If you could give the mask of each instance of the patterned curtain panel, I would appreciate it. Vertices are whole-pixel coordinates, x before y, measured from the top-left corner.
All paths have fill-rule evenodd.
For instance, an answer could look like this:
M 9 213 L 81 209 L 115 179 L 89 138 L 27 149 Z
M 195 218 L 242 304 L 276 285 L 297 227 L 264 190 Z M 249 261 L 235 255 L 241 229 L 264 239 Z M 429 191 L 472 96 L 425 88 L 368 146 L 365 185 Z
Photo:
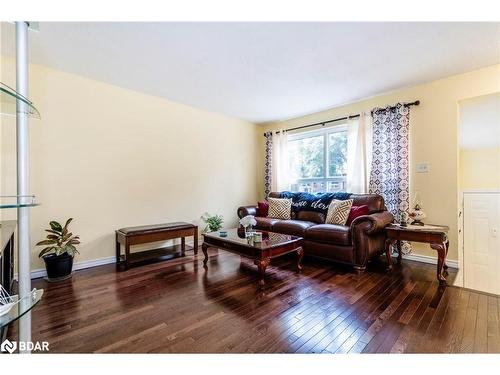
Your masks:
M 265 198 L 267 199 L 271 191 L 272 181 L 272 157 L 273 141 L 273 137 L 272 132 L 266 132 L 265 135 L 265 154 L 264 177 L 264 186 Z
M 395 107 L 375 108 L 372 113 L 373 119 L 373 149 L 372 166 L 369 185 L 369 191 L 383 196 L 388 210 L 395 216 L 395 220 L 399 222 L 403 212 L 408 212 L 409 206 L 409 130 L 410 108 L 399 102 Z M 409 243 L 402 243 L 402 250 L 405 254 L 411 252 L 411 247 Z

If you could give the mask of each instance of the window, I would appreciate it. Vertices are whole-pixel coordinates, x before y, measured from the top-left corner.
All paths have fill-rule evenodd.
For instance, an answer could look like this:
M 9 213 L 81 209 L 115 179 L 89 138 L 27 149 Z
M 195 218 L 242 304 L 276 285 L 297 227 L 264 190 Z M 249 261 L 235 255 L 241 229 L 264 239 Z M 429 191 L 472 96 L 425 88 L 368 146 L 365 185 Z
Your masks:
M 288 136 L 289 169 L 291 180 L 291 190 L 294 191 L 315 193 L 318 192 L 325 192 L 346 191 L 347 157 L 347 125 L 338 125 L 338 126 L 305 133 L 293 134 Z

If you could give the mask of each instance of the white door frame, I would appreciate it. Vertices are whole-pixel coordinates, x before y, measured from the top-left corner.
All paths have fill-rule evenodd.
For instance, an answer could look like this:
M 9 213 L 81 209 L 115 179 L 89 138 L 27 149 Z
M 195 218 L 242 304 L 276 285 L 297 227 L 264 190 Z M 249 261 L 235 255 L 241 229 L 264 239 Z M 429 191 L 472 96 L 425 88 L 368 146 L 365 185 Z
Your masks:
M 464 256 L 464 196 L 467 194 L 500 194 L 500 189 L 469 189 L 467 190 L 460 191 L 460 201 L 459 206 L 458 227 L 459 232 L 458 241 L 458 258 L 459 270 L 456 278 L 454 284 L 456 286 L 464 287 L 465 285 L 463 276 L 465 271 Z

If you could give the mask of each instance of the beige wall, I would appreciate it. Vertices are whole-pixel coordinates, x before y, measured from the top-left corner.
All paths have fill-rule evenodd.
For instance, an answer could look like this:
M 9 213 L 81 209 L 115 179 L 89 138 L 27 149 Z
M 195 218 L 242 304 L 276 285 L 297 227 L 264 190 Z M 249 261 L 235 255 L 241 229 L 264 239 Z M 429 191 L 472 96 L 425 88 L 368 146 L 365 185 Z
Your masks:
M 460 164 L 459 172 L 460 190 L 493 189 L 500 189 L 500 148 L 490 148 L 486 149 L 466 149 L 460 150 L 459 158 Z
M 30 95 L 42 115 L 42 120 L 31 120 L 31 191 L 37 194 L 42 206 L 31 209 L 31 239 L 33 244 L 41 238 L 49 220 L 75 217 L 73 231 L 81 235 L 82 243 L 77 261 L 96 259 L 114 255 L 114 230 L 120 227 L 174 221 L 184 221 L 198 223 L 200 215 L 206 211 L 224 215 L 226 226 L 236 226 L 236 209 L 239 205 L 253 203 L 257 200 L 258 127 L 250 123 L 172 102 L 37 65 L 30 65 Z M 1 158 L 2 167 L 1 184 L 3 192 L 15 193 L 15 120 L 2 117 Z M 15 82 L 13 61 L 9 58 L 3 58 L 1 81 L 13 86 Z M 37 256 L 38 249 L 32 248 L 32 269 L 44 267 Z M 13 210 L 3 214 L 4 220 L 16 214 Z
M 500 64 L 479 70 L 443 79 L 419 86 L 403 89 L 310 115 L 281 122 L 269 124 L 262 128 L 261 133 L 271 129 L 286 128 L 318 122 L 370 110 L 374 107 L 394 104 L 398 102 L 410 102 L 418 99 L 422 102 L 420 106 L 412 108 L 410 142 L 411 174 L 410 178 L 412 199 L 416 190 L 420 191 L 424 209 L 428 215 L 428 222 L 450 225 L 450 242 L 449 259 L 458 259 L 457 249 L 458 237 L 457 225 L 458 207 L 458 102 L 463 99 L 493 93 L 500 91 Z M 423 174 L 415 172 L 415 164 L 422 161 L 430 162 L 430 173 Z M 426 246 L 417 244 L 413 247 L 416 254 L 435 256 L 435 252 Z M 262 181 L 263 171 L 263 143 L 264 137 L 260 135 L 260 150 L 261 159 L 259 171 Z M 263 187 L 258 194 L 263 195 Z
M 241 204 L 250 204 L 263 195 L 263 132 L 275 128 L 287 128 L 369 110 L 374 107 L 420 99 L 421 105 L 411 110 L 411 191 L 419 190 L 429 222 L 450 225 L 450 259 L 457 259 L 458 140 L 457 119 L 458 115 L 457 102 L 464 99 L 500 91 L 500 69 L 499 65 L 397 91 L 299 118 L 259 127 L 249 123 L 36 65 L 30 67 L 31 79 L 31 95 L 42 115 L 42 120 L 31 120 L 31 189 L 44 205 L 32 210 L 32 243 L 40 239 L 48 220 L 75 217 L 73 231 L 82 235 L 83 243 L 78 261 L 108 257 L 114 254 L 113 234 L 115 229 L 123 226 L 179 220 L 197 222 L 204 211 L 223 214 L 229 227 L 236 224 L 235 208 Z M 0 162 L 2 168 L 0 189 L 4 195 L 15 191 L 14 120 L 2 117 Z M 14 86 L 14 67 L 11 58 L 3 58 L 1 81 Z M 415 164 L 422 161 L 430 162 L 430 174 L 415 174 Z M 422 245 L 415 245 L 414 253 L 435 256 L 434 252 Z M 37 256 L 37 249 L 33 246 L 33 269 L 43 267 Z M 16 213 L 3 211 L 2 219 L 10 218 Z

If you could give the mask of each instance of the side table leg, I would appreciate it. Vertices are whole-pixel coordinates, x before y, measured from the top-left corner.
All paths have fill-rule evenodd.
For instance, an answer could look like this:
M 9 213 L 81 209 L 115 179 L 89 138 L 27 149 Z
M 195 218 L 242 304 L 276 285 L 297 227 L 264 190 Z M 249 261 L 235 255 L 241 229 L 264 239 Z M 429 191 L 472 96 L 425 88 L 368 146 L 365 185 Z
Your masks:
M 398 253 L 397 260 L 397 264 L 400 265 L 401 265 L 402 261 L 402 249 L 401 242 L 399 239 L 396 244 Z
M 438 254 L 437 274 L 437 278 L 441 286 L 442 285 L 446 285 L 446 279 L 443 275 L 443 270 L 446 259 L 446 242 L 442 243 L 433 243 L 429 246 L 433 249 L 437 250 Z
M 125 245 L 125 270 L 128 270 L 129 268 L 130 250 L 130 246 L 127 241 L 127 243 Z
M 266 269 L 270 262 L 270 260 L 269 258 L 265 258 L 260 260 L 255 260 L 254 262 L 258 267 L 260 277 L 258 283 L 260 287 L 263 287 L 265 284 L 265 279 L 264 281 L 265 273 Z
M 301 262 L 303 258 L 304 254 L 303 248 L 301 247 L 300 247 L 296 249 L 298 257 L 297 264 L 297 269 L 299 272 L 302 271 L 303 267 L 302 268 Z
M 394 240 L 392 239 L 386 239 L 385 244 L 385 251 L 387 263 L 387 267 L 386 269 L 388 272 L 392 271 L 393 267 L 392 262 L 392 246 L 394 242 Z
M 449 242 L 447 239 L 446 244 L 446 259 L 447 257 L 449 246 Z M 443 267 L 445 271 L 446 269 L 447 271 L 448 267 L 446 263 L 446 261 L 445 261 Z
M 203 243 L 202 246 L 202 251 L 204 255 L 203 265 L 206 269 L 207 267 L 208 258 L 208 254 L 207 250 L 209 246 L 205 243 Z

